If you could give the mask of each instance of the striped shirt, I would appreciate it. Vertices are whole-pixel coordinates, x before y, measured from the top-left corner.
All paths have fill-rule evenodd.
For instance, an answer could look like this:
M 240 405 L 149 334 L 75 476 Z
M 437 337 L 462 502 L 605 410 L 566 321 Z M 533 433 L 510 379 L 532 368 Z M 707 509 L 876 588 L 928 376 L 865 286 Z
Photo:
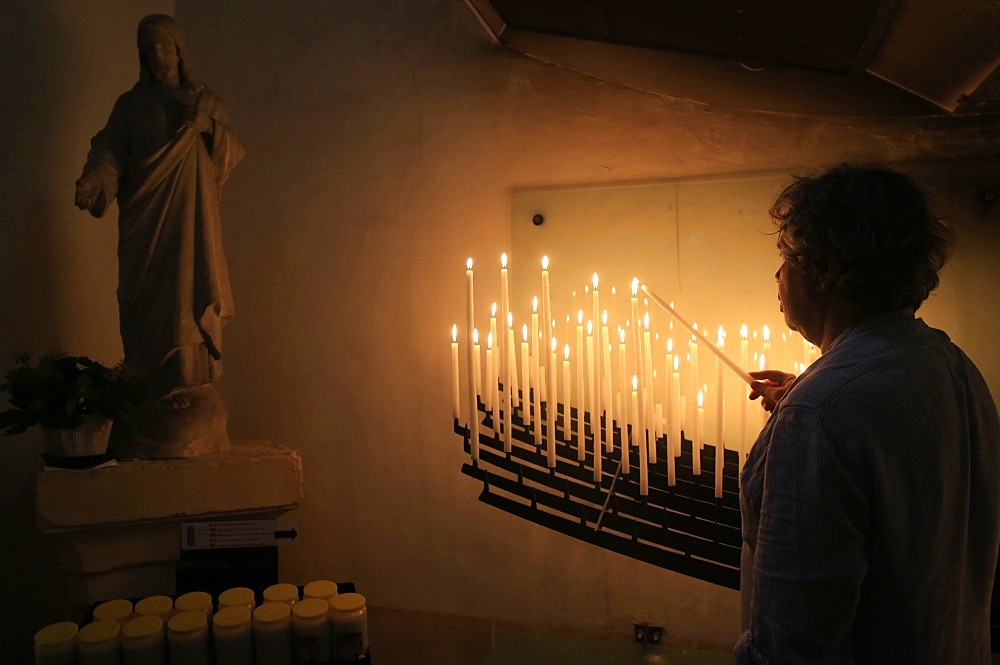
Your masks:
M 1000 542 L 1000 430 L 996 406 L 978 369 L 946 335 L 909 314 L 879 316 L 840 334 L 827 351 L 791 385 L 755 442 L 740 478 L 744 549 L 741 579 L 744 631 L 734 651 L 738 663 L 990 664 L 990 601 Z

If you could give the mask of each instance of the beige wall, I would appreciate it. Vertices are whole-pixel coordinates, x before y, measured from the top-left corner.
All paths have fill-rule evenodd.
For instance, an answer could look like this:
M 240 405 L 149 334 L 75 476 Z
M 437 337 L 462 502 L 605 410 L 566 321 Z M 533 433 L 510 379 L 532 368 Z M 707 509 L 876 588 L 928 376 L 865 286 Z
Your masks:
M 221 385 L 230 409 L 230 432 L 265 437 L 303 452 L 307 498 L 296 514 L 301 540 L 281 550 L 282 577 L 299 584 L 320 577 L 354 581 L 372 604 L 492 617 L 622 637 L 634 620 L 662 622 L 673 641 L 727 647 L 736 637 L 738 594 L 598 549 L 518 520 L 476 501 L 480 488 L 462 473 L 461 441 L 451 430 L 448 339 L 451 324 L 464 314 L 462 268 L 468 255 L 489 260 L 510 245 L 510 192 L 528 186 L 619 182 L 819 165 L 850 158 L 909 159 L 984 153 L 990 137 L 973 122 L 806 118 L 713 108 L 610 85 L 494 47 L 462 4 L 453 0 L 349 0 L 293 3 L 181 1 L 175 7 L 204 80 L 228 102 L 249 151 L 227 186 L 223 204 L 224 230 L 238 317 L 225 331 L 226 372 Z M 113 219 L 95 221 L 72 208 L 72 187 L 92 134 L 103 122 L 115 96 L 135 82 L 134 25 L 144 13 L 170 9 L 170 3 L 52 3 L 6 11 L 17 19 L 3 48 L 5 86 L 20 103 L 6 103 L 0 203 L 0 351 L 58 346 L 113 362 L 118 356 Z M 33 433 L 0 442 L 4 476 L 0 530 L 18 534 L 0 561 L 8 571 L 41 561 L 40 589 L 53 598 L 27 612 L 9 637 L 17 641 L 60 611 L 53 549 L 32 532 L 30 493 L 41 445 Z M 5 598 L 27 603 L 37 594 L 19 577 L 4 576 Z M 996 212 L 977 228 L 996 247 Z M 971 310 L 983 312 L 982 279 L 979 288 Z M 752 278 L 770 281 L 773 265 Z M 981 315 L 958 316 L 960 327 Z M 998 329 L 991 307 L 986 325 Z M 476 308 L 489 311 L 485 292 Z M 26 61 L 34 75 L 18 73 Z

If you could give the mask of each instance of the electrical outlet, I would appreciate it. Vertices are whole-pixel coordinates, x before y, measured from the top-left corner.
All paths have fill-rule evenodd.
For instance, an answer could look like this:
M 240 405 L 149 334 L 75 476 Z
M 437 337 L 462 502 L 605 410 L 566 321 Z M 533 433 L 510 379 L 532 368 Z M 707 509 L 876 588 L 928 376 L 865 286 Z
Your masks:
M 634 624 L 634 638 L 636 643 L 644 644 L 657 645 L 661 644 L 665 629 L 661 626 L 656 626 L 645 623 Z

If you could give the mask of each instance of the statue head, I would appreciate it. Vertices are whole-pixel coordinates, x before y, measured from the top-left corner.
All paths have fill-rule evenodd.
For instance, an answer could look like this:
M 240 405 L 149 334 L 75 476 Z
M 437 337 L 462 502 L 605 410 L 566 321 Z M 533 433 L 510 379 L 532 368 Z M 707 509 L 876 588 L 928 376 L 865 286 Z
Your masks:
M 140 66 L 140 83 L 148 85 L 173 79 L 181 87 L 197 90 L 203 86 L 188 58 L 182 31 L 179 22 L 171 16 L 163 14 L 153 14 L 145 17 L 140 21 L 137 31 L 137 42 Z M 155 54 L 158 45 L 161 50 L 160 55 Z M 174 49 L 168 49 L 171 43 Z

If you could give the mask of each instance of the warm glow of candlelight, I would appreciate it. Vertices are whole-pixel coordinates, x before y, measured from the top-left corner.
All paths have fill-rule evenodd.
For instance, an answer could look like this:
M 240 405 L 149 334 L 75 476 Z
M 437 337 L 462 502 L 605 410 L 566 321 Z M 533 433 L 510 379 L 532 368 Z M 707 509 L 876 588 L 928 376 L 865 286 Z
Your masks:
M 513 326 L 513 316 L 511 312 L 508 312 L 507 319 L 507 324 L 508 328 L 512 328 Z
M 479 344 L 479 340 L 478 329 L 474 327 L 473 332 L 473 343 L 475 344 Z
M 719 326 L 717 333 L 717 343 L 720 347 L 724 346 L 725 331 L 722 326 Z
M 650 330 L 650 320 L 648 310 L 644 315 L 643 319 L 643 323 L 644 327 L 647 332 Z
M 637 392 L 638 386 L 638 380 L 637 375 L 633 374 L 632 381 L 632 389 Z
M 608 322 L 608 315 L 607 310 L 604 310 L 602 314 L 602 325 L 607 326 Z
M 472 270 L 473 263 L 473 259 L 471 257 L 467 259 L 467 264 L 466 262 L 467 268 L 468 270 Z
M 570 348 L 569 344 L 565 344 L 564 349 L 564 359 L 568 361 L 570 356 Z
M 768 326 L 764 324 L 763 329 L 763 338 L 765 343 L 769 341 L 770 337 L 770 331 Z
M 671 353 L 672 355 L 673 349 L 673 342 L 672 338 L 668 338 L 667 343 L 667 353 Z
M 577 319 L 578 325 L 582 325 L 583 319 L 583 312 L 581 308 L 578 312 Z
M 624 328 L 620 327 L 619 328 L 619 333 L 620 343 L 623 344 L 625 343 L 625 332 Z
M 590 319 L 587 322 L 587 335 L 592 335 L 593 333 L 593 323 Z
M 492 332 L 489 332 L 487 336 L 487 349 L 492 349 L 493 343 L 493 336 Z
M 507 267 L 508 257 L 506 253 L 504 252 L 501 256 L 501 267 L 504 269 L 508 268 Z
M 639 287 L 639 281 L 637 277 L 633 277 L 631 289 L 632 291 L 632 296 L 634 299 L 637 295 Z
M 538 299 L 536 295 L 534 298 L 533 296 L 532 307 L 532 311 L 533 313 L 537 313 L 538 305 Z
M 522 332 L 523 342 L 527 342 L 529 338 L 528 335 L 528 328 L 527 324 L 523 324 L 522 328 Z
M 748 336 L 748 328 L 746 324 L 742 324 L 740 333 L 743 340 L 746 340 Z
M 547 255 L 546 255 L 542 257 L 541 265 L 543 270 L 547 270 L 549 265 L 549 260 Z
M 457 342 L 457 324 L 453 324 L 452 331 L 452 340 L 453 342 Z
M 492 303 L 491 312 L 491 317 L 495 317 L 496 315 L 497 308 L 497 304 L 495 301 Z
M 551 349 L 552 353 L 556 353 L 557 351 L 557 340 L 554 336 L 551 340 Z
M 595 290 L 597 290 L 599 282 L 598 273 L 594 272 L 592 278 L 592 282 L 594 291 Z

